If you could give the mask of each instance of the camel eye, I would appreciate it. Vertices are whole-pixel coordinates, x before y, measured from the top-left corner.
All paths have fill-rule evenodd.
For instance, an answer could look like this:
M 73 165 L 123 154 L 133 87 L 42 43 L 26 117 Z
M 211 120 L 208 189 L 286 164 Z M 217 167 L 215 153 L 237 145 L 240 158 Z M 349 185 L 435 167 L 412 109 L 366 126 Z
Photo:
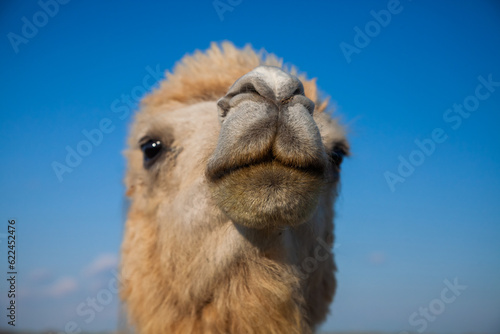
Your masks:
M 153 140 L 151 139 L 141 144 L 141 150 L 143 151 L 144 161 L 144 165 L 145 167 L 149 167 L 158 157 L 162 151 L 162 144 L 160 140 Z
M 340 166 L 343 160 L 344 154 L 345 153 L 341 150 L 334 150 L 330 155 L 331 163 L 337 167 L 341 167 Z

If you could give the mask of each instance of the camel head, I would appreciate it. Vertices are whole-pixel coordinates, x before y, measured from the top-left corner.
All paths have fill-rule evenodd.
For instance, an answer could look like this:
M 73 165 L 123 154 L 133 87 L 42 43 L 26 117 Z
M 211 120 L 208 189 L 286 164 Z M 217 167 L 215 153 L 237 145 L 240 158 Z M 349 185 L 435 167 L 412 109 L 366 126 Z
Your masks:
M 315 82 L 284 68 L 276 57 L 259 55 L 249 47 L 239 50 L 229 43 L 184 58 L 153 93 L 144 98 L 133 124 L 126 153 L 128 163 L 125 181 L 130 204 L 122 249 L 122 299 L 126 302 L 131 321 L 140 333 L 309 333 L 325 318 L 336 287 L 334 258 L 331 249 L 333 242 L 333 209 L 342 158 L 348 151 L 348 145 L 342 128 L 326 109 L 328 103 L 319 99 Z M 313 271 L 303 272 L 302 265 L 316 260 Z

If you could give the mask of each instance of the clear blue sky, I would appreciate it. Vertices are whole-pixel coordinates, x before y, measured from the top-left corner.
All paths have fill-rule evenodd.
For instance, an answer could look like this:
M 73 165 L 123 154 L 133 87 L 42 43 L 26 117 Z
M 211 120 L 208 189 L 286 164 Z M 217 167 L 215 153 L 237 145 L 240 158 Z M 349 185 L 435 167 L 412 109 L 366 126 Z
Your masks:
M 1 233 L 5 232 L 8 217 L 18 220 L 18 328 L 62 330 L 71 320 L 85 330 L 115 329 L 118 321 L 118 297 L 106 294 L 120 246 L 125 210 L 123 196 L 124 160 L 122 154 L 131 117 L 120 118 L 111 109 L 112 102 L 141 85 L 150 68 L 170 69 L 184 54 L 208 47 L 211 41 L 230 40 L 240 47 L 247 43 L 274 53 L 313 77 L 317 77 L 319 86 L 337 104 L 337 112 L 349 128 L 353 155 L 343 164 L 342 191 L 337 204 L 337 251 L 339 289 L 324 330 L 354 330 L 499 333 L 500 327 L 500 122 L 500 7 L 499 1 L 459 1 L 401 0 L 399 7 L 391 1 L 289 1 L 285 3 L 244 0 L 219 16 L 211 1 L 183 2 L 80 1 L 71 0 L 45 21 L 37 1 L 3 1 L 0 5 L 0 95 L 0 135 Z M 96 129 L 103 118 L 109 118 L 113 129 L 60 183 L 51 163 L 65 161 L 68 146 L 74 149 L 85 138 L 81 131 Z M 431 154 L 423 156 L 414 140 L 431 139 L 433 131 L 442 131 Z M 28 38 L 21 42 L 25 17 L 32 24 L 34 16 L 40 26 L 36 33 L 25 28 Z M 401 157 L 419 165 L 398 175 Z M 87 298 L 101 298 L 94 317 L 88 309 Z M 375 23 L 373 14 L 389 8 L 393 14 L 379 17 L 384 26 Z M 4 237 L 1 244 L 1 271 L 6 271 Z M 447 109 L 466 102 L 462 115 Z M 453 285 L 455 278 L 460 286 L 455 295 L 443 281 Z M 1 309 L 5 304 L 5 281 L 1 281 Z M 347 46 L 358 49 L 346 58 L 342 48 Z M 0 328 L 8 327 L 2 312 Z M 481 78 L 494 82 L 481 87 Z M 389 171 L 394 187 L 388 185 Z M 356 37 L 360 30 L 369 35 Z

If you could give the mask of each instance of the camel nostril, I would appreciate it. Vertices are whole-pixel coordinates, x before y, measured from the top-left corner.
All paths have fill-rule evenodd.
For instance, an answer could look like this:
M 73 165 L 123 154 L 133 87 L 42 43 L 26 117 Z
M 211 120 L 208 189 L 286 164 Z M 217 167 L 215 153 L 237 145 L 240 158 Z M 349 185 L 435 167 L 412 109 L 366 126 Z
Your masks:
M 281 105 L 284 105 L 289 103 L 295 98 L 293 97 L 300 96 L 305 97 L 303 85 L 299 82 L 297 84 L 297 88 L 294 90 L 292 94 L 287 97 L 282 99 L 280 102 Z M 306 108 L 308 109 L 311 114 L 313 112 L 310 110 L 309 109 L 309 103 L 305 103 Z M 300 98 L 301 103 L 304 103 L 304 99 Z
M 239 93 L 252 93 L 259 94 L 259 93 L 252 83 L 246 83 L 240 88 Z
M 292 96 L 297 95 L 304 95 L 304 90 L 302 85 L 300 85 L 292 94 Z
M 219 120 L 222 123 L 228 112 L 230 108 L 228 98 L 224 97 L 217 101 L 218 112 Z

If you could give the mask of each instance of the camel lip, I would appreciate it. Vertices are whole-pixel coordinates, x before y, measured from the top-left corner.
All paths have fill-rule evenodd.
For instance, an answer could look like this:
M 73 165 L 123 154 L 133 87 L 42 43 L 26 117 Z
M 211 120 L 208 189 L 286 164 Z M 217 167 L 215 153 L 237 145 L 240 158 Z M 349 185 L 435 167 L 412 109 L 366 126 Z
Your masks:
M 282 161 L 273 156 L 268 156 L 264 158 L 254 162 L 238 165 L 228 166 L 211 171 L 207 171 L 207 176 L 209 177 L 210 181 L 215 182 L 222 179 L 227 176 L 237 171 L 248 168 L 265 165 L 274 166 L 278 166 L 288 168 L 294 170 L 300 171 L 306 174 L 311 174 L 317 176 L 324 175 L 325 170 L 325 166 L 322 162 L 318 161 L 311 163 L 305 164 L 300 166 L 296 164 L 288 163 Z

